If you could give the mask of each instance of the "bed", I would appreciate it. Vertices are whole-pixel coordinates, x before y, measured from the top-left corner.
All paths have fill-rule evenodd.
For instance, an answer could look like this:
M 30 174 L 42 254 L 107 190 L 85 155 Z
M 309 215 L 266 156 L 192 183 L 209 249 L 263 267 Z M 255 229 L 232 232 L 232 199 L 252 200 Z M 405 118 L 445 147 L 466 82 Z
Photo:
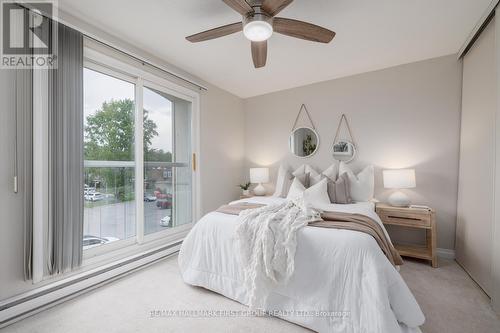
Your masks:
M 298 230 L 294 273 L 288 282 L 272 291 L 267 300 L 265 310 L 276 316 L 318 332 L 371 332 L 392 333 L 421 332 L 419 327 L 424 321 L 424 316 L 417 302 L 395 267 L 391 265 L 374 239 L 369 235 L 355 231 L 307 227 Z M 239 259 L 236 238 L 237 216 L 215 212 L 211 212 L 203 217 L 192 229 L 182 244 L 178 260 L 182 277 L 186 283 L 208 289 L 244 304 L 248 304 L 247 292 L 243 286 L 243 268 Z M 382 224 L 374 209 L 374 204 L 369 202 L 342 205 L 332 204 L 318 207 L 325 211 L 332 211 L 363 214 Z M 256 197 L 233 202 L 238 203 L 243 201 L 251 203 L 273 204 L 282 202 L 287 199 L 276 197 Z

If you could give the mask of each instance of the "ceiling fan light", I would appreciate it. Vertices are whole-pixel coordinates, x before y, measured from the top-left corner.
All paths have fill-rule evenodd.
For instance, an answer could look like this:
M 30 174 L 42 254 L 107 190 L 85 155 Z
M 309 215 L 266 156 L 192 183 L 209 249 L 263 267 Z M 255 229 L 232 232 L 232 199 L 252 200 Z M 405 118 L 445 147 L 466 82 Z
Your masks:
M 243 32 L 246 38 L 251 41 L 258 42 L 267 40 L 271 37 L 273 32 L 273 28 L 271 24 L 265 21 L 251 21 L 244 26 Z

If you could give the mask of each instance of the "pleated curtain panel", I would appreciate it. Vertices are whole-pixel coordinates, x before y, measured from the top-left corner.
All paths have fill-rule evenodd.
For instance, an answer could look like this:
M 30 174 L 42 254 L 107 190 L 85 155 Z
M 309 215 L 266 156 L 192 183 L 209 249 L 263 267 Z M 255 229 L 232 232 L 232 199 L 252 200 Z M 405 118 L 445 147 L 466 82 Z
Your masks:
M 58 28 L 58 68 L 49 72 L 49 194 L 48 247 L 46 255 L 49 274 L 56 274 L 68 271 L 81 265 L 82 259 L 84 192 L 83 155 L 83 36 L 80 32 L 59 23 Z
M 17 69 L 16 74 L 16 142 L 15 146 L 16 156 L 14 157 L 17 183 L 17 191 L 23 201 L 24 239 L 24 276 L 26 280 L 32 279 L 32 259 L 33 219 L 33 211 L 32 207 L 33 203 L 33 193 L 32 188 L 33 174 L 32 170 L 33 164 L 32 153 L 33 155 L 33 103 L 33 72 L 29 69 Z
M 43 255 L 45 262 L 44 275 L 53 275 L 69 271 L 80 266 L 82 262 L 83 218 L 84 201 L 83 194 L 84 189 L 83 160 L 83 36 L 80 32 L 58 23 L 58 64 L 57 69 L 48 70 L 48 140 L 49 144 L 48 163 L 48 219 L 44 228 L 44 244 Z M 33 106 L 33 85 L 32 74 L 33 70 L 19 70 L 17 77 L 17 108 L 18 134 L 20 161 L 24 161 L 19 168 L 19 184 L 25 207 L 24 226 L 25 236 L 24 247 L 25 257 L 24 264 L 25 280 L 33 279 L 33 252 L 40 249 L 33 249 L 33 150 L 32 146 Z

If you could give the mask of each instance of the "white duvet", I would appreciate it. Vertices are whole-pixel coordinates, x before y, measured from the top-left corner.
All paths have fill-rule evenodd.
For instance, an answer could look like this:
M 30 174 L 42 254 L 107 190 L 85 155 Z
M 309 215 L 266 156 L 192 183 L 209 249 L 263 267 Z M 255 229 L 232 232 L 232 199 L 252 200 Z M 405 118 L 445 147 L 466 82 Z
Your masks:
M 285 285 L 278 286 L 269 295 L 264 309 L 279 317 L 319 332 L 378 332 L 383 333 L 420 332 L 419 326 L 423 324 L 424 317 L 415 299 L 398 272 L 389 262 L 373 238 L 366 234 L 354 231 L 311 227 L 304 227 L 298 231 L 294 273 Z M 244 283 L 243 266 L 240 260 L 238 245 L 236 240 L 237 216 L 213 212 L 206 215 L 195 225 L 182 244 L 179 256 L 180 270 L 185 283 L 206 288 L 247 305 L 248 297 Z M 365 214 L 382 224 L 375 212 L 373 203 L 358 203 L 350 205 L 328 205 L 320 208 L 326 211 L 334 211 Z M 284 199 L 273 197 L 255 197 L 244 201 L 269 204 L 282 202 Z

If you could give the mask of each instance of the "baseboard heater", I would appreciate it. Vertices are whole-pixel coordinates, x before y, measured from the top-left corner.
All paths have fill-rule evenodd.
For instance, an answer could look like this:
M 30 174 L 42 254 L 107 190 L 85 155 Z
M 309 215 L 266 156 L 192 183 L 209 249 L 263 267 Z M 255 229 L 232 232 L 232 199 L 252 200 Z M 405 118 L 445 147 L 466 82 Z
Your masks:
M 127 275 L 135 271 L 150 265 L 162 259 L 175 254 L 179 251 L 182 240 L 133 256 L 118 261 L 68 278 L 9 299 L 0 303 L 0 328 L 4 327 L 48 308 L 56 305 L 89 291 Z

